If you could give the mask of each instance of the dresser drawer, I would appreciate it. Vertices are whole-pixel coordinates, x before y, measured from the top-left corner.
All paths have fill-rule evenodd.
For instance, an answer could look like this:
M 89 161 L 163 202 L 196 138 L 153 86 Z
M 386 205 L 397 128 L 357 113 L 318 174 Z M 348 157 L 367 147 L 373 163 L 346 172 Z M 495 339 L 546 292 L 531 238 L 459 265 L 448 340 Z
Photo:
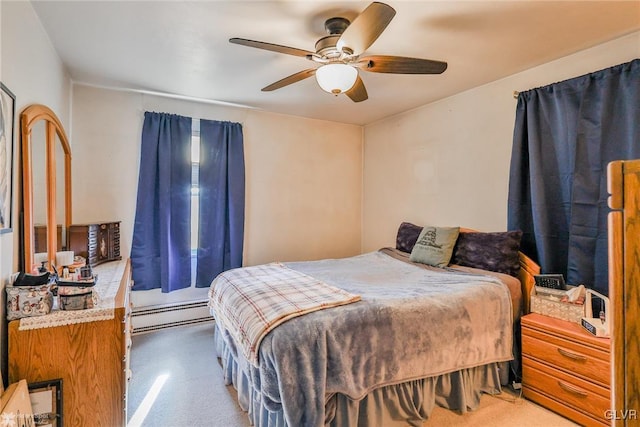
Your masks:
M 610 369 L 609 354 L 589 347 L 583 346 L 578 343 L 541 333 L 537 331 L 523 328 L 522 339 L 522 354 L 526 356 L 543 361 L 548 364 L 567 371 L 586 379 L 594 381 L 606 387 L 610 386 Z
M 523 372 L 525 396 L 531 398 L 526 391 L 530 389 L 547 396 L 560 404 L 579 411 L 606 424 L 605 415 L 610 408 L 610 390 L 593 383 L 579 379 L 559 370 L 531 359 L 523 357 Z M 532 400 L 536 400 L 534 396 Z

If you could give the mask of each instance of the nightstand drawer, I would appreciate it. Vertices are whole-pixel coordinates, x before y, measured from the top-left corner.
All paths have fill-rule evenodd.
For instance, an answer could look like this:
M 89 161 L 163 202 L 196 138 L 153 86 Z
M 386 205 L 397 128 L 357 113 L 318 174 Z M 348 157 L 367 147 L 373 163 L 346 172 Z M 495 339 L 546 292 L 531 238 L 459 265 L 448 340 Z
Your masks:
M 523 376 L 526 380 L 523 386 L 525 390 L 525 396 L 527 396 L 527 389 L 549 396 L 557 402 L 584 413 L 606 424 L 605 414 L 610 408 L 610 391 L 595 384 L 573 377 L 569 374 L 525 357 L 523 361 Z
M 610 383 L 610 364 L 608 359 L 602 359 L 609 356 L 607 353 L 599 354 L 594 350 L 576 343 L 569 341 L 551 337 L 537 332 L 523 329 L 522 340 L 522 353 L 526 356 L 543 361 L 545 363 L 570 372 L 575 375 L 598 382 L 604 386 L 609 387 Z

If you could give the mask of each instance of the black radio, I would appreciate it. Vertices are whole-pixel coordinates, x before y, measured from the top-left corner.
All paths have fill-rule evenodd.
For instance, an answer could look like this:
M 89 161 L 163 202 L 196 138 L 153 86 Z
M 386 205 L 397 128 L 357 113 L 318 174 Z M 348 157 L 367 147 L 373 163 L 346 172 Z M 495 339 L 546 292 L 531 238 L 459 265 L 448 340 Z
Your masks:
M 562 290 L 566 290 L 567 287 L 562 274 L 542 274 L 534 276 L 535 284 L 537 286 L 554 289 Z

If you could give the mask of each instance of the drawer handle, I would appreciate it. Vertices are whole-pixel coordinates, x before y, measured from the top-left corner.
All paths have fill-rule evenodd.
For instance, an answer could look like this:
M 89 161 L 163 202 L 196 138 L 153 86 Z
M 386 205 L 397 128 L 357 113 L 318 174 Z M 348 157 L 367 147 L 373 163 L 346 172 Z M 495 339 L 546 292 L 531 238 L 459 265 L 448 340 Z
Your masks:
M 584 356 L 567 351 L 561 348 L 557 348 L 557 350 L 560 354 L 573 360 L 584 362 L 588 359 Z
M 581 389 L 561 381 L 558 381 L 558 385 L 563 389 L 566 391 L 574 394 L 584 398 L 588 397 L 588 393 Z

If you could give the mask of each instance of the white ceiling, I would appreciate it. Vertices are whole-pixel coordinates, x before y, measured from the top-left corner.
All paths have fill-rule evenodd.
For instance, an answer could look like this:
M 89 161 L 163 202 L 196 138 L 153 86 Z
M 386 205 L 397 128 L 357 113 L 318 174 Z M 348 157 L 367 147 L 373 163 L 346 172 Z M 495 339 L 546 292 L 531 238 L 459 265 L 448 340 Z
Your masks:
M 353 19 L 371 3 L 367 1 L 206 1 L 188 2 L 164 1 L 32 1 L 32 2 L 55 47 L 76 82 L 108 87 L 134 89 L 236 104 L 281 113 L 355 124 L 366 124 L 481 85 L 624 35 L 640 29 L 640 1 L 385 1 L 398 12 L 385 31 L 365 53 L 416 57 L 448 62 L 448 68 L 442 75 L 400 75 L 360 72 L 370 98 L 356 104 L 344 95 L 336 96 L 323 92 L 312 77 L 273 92 L 261 92 L 261 88 L 315 64 L 303 58 L 228 43 L 230 37 L 248 38 L 313 51 L 316 40 L 325 35 L 324 21 L 334 15 Z

